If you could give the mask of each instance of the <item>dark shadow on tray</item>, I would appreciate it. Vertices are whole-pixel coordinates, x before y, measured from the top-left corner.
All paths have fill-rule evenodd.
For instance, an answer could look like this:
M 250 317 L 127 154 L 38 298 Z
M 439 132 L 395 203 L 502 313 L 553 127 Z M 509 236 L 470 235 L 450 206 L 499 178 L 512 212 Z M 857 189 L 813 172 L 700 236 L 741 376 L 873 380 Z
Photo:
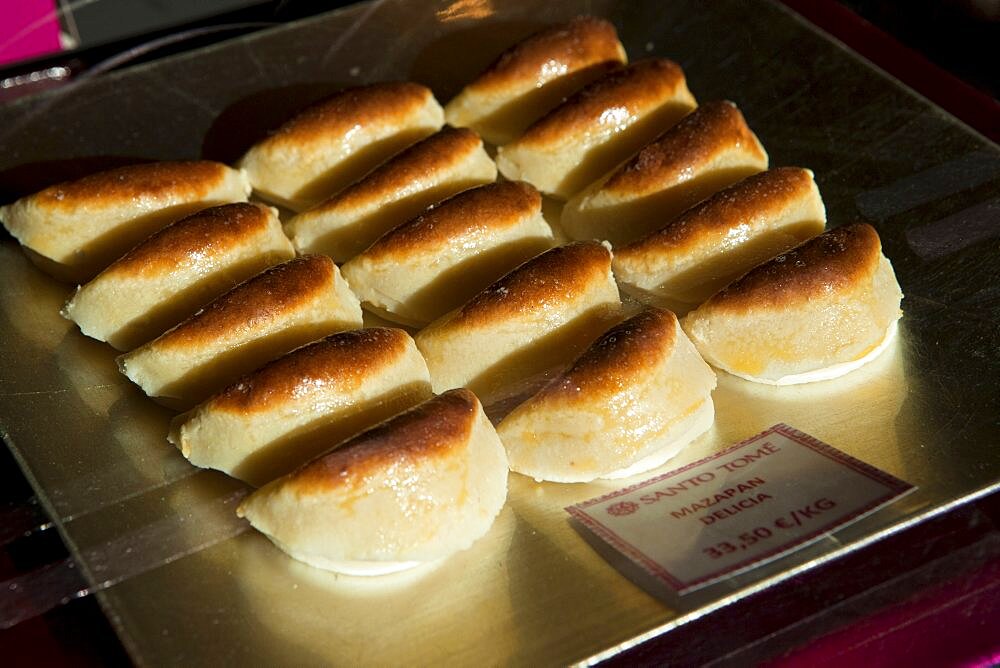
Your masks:
M 661 229 L 686 210 L 711 195 L 757 172 L 754 168 L 739 167 L 735 168 L 712 169 L 679 184 L 642 196 L 601 207 L 592 206 L 575 212 L 573 223 L 587 230 L 602 230 L 595 233 L 595 238 L 608 239 L 615 247 L 635 241 Z
M 61 263 L 25 247 L 24 251 L 34 264 L 47 273 L 62 281 L 81 284 L 89 281 L 132 248 L 171 223 L 194 213 L 206 207 L 223 204 L 225 200 L 219 199 L 185 202 L 153 210 L 143 215 L 137 216 L 104 232 L 78 247 L 76 251 Z
M 413 60 L 409 75 L 410 79 L 429 86 L 443 105 L 487 67 L 507 48 L 547 25 L 539 22 L 516 21 L 512 22 L 493 22 L 453 31 L 429 43 Z
M 534 88 L 516 97 L 478 121 L 479 126 L 492 129 L 500 135 L 508 135 L 504 143 L 512 141 L 518 137 L 535 122 L 559 105 L 567 98 L 598 78 L 619 67 L 618 62 L 603 62 L 548 81 L 544 87 Z M 510 128 L 506 133 L 503 128 Z
M 0 263 L 12 280 L 10 285 L 3 284 L 0 290 L 0 325 L 7 324 L 0 339 L 0 343 L 12 350 L 17 350 L 20 345 L 29 345 L 31 350 L 46 351 L 60 339 L 73 325 L 56 317 L 51 320 L 52 326 L 41 326 L 41 320 L 59 312 L 70 295 L 70 288 L 37 270 L 22 251 L 14 244 L 6 242 L 0 245 Z M 19 357 L 11 357 L 11 367 L 3 368 L 3 378 L 8 379 L 14 377 L 15 370 L 25 361 Z
M 109 408 L 108 419 L 111 425 L 114 443 L 107 446 L 117 448 L 141 477 L 137 482 L 149 487 L 162 486 L 196 473 L 198 469 L 189 464 L 179 451 L 167 439 L 170 421 L 175 413 L 147 398 L 137 386 L 125 389 L 122 396 Z
M 410 312 L 433 314 L 430 320 L 434 320 L 461 306 L 483 290 L 526 261 L 551 248 L 551 239 L 544 237 L 528 237 L 514 240 L 480 252 L 439 273 L 433 280 L 412 294 L 406 301 Z
M 124 323 L 108 337 L 123 351 L 132 350 L 161 335 L 243 281 L 284 260 L 276 254 L 245 258 L 234 263 L 222 274 L 204 274 L 193 279 L 185 285 L 130 321 Z
M 227 163 L 235 163 L 253 145 L 303 109 L 351 85 L 338 82 L 317 82 L 297 84 L 259 91 L 234 102 L 223 110 L 212 124 L 202 142 L 202 158 Z
M 469 179 L 438 185 L 429 189 L 415 192 L 390 203 L 379 206 L 349 225 L 332 229 L 318 237 L 312 242 L 310 251 L 329 255 L 337 262 L 342 263 L 362 252 L 389 230 L 421 214 L 430 206 L 438 203 L 464 190 L 481 185 L 478 180 Z
M 584 351 L 595 339 L 621 319 L 621 309 L 602 304 L 591 308 L 554 330 L 505 356 L 468 381 L 465 386 L 474 392 L 486 404 L 497 403 L 527 378 L 553 368 L 564 366 Z
M 335 414 L 328 413 L 268 443 L 247 458 L 233 470 L 233 475 L 256 486 L 261 486 L 324 454 L 351 437 L 395 415 L 416 405 L 431 396 L 430 386 L 425 382 L 414 382 L 397 387 L 367 401 Z
M 209 357 L 202 358 L 201 362 L 190 366 L 183 374 L 160 389 L 160 395 L 152 398 L 162 405 L 175 410 L 187 410 L 250 372 L 298 347 L 337 332 L 355 328 L 355 322 L 335 320 L 331 318 L 320 322 L 301 322 L 282 328 Z
M 571 193 L 577 193 L 606 173 L 615 168 L 622 162 L 639 151 L 642 147 L 673 126 L 692 110 L 687 104 L 671 101 L 635 122 L 626 129 L 619 132 L 611 139 L 589 150 L 580 160 L 576 167 L 566 174 L 557 186 L 560 190 Z
M 120 353 L 105 343 L 86 336 L 79 332 L 73 325 L 65 334 L 53 350 L 55 360 L 61 372 L 70 385 L 83 397 L 90 388 L 122 384 L 126 379 L 119 373 L 115 360 Z
M 322 202 L 363 177 L 376 167 L 413 144 L 424 139 L 435 131 L 429 127 L 419 128 L 401 128 L 392 134 L 370 142 L 364 146 L 359 148 L 335 165 L 307 182 L 303 182 L 299 188 L 291 197 L 293 201 L 277 202 L 301 210 L 312 207 Z M 268 199 L 267 193 L 261 193 L 261 197 Z
M 129 165 L 153 162 L 153 159 L 130 156 L 98 155 L 60 160 L 49 160 L 22 164 L 0 171 L 0 204 L 6 203 L 56 184 L 81 178 L 98 172 Z

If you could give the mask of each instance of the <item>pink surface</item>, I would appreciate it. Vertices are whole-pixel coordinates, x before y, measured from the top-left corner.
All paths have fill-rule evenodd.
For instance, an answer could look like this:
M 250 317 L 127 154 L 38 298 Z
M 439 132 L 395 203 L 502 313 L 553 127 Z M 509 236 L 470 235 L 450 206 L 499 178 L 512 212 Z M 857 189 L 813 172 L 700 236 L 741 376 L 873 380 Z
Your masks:
M 770 663 L 768 668 L 838 668 L 842 666 L 890 667 L 895 666 L 924 666 L 974 668 L 1000 665 L 1000 558 L 976 571 L 919 593 L 904 601 L 810 643 Z
M 61 50 L 59 39 L 60 26 L 54 0 L 0 0 L 0 64 L 13 62 L 43 55 Z

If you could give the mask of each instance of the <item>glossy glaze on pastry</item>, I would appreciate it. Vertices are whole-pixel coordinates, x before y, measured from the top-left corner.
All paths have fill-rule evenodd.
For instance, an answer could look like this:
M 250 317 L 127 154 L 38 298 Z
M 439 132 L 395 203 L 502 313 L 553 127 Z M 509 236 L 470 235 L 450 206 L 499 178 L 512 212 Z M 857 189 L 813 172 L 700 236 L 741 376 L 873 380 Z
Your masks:
M 23 246 L 32 260 L 43 270 L 58 278 L 79 283 L 87 281 L 135 245 L 166 225 L 205 207 L 246 200 L 251 191 L 246 175 L 221 163 L 206 161 L 179 161 L 138 164 L 101 172 L 70 182 L 55 185 L 0 208 L 0 218 L 6 228 Z
M 884 349 L 895 331 L 895 323 L 901 317 L 900 303 L 902 294 L 889 260 L 882 254 L 879 236 L 869 224 L 857 224 L 833 229 L 765 262 L 722 290 L 682 320 L 682 325 L 704 358 L 715 367 L 755 382 L 782 385 L 822 380 L 844 374 L 873 358 L 876 352 Z
M 825 207 L 810 170 L 793 167 L 783 167 L 753 175 L 695 205 L 659 230 L 635 242 L 616 249 L 614 268 L 617 278 L 629 291 L 659 297 L 686 312 L 757 265 L 823 232 L 826 220 Z
M 285 227 L 298 252 L 326 254 L 339 263 L 345 262 L 366 249 L 384 233 L 421 213 L 428 207 L 469 188 L 495 181 L 497 173 L 496 166 L 487 154 L 480 138 L 471 130 L 446 128 L 400 152 L 347 188 L 313 208 L 298 214 Z
M 715 413 L 710 395 L 716 384 L 715 374 L 699 355 L 680 327 L 673 312 L 650 308 L 614 327 L 597 339 L 567 370 L 503 419 L 497 430 L 508 454 L 511 469 L 540 481 L 575 482 L 636 475 L 661 465 L 711 426 Z
M 63 315 L 77 323 L 84 334 L 107 343 L 120 350 L 129 350 L 158 336 L 237 284 L 273 265 L 293 258 L 295 254 L 291 244 L 283 232 L 275 210 L 259 204 L 235 203 L 205 209 L 172 224 L 156 233 L 120 258 L 87 284 L 80 286 L 63 309 Z
M 299 346 L 335 332 L 361 327 L 361 307 L 331 260 L 324 256 L 304 256 L 276 266 L 240 284 L 164 334 L 119 358 L 119 369 L 149 395 L 168 405 L 188 408 L 230 384 L 242 375 Z
M 613 171 L 572 198 L 562 211 L 561 225 L 573 239 L 601 239 L 610 241 L 615 248 L 663 227 L 684 210 L 721 189 L 747 176 L 767 169 L 768 157 L 762 145 L 746 123 L 741 113 L 730 101 L 713 101 L 700 106 Z
M 505 502 L 507 487 L 507 462 L 502 445 L 474 393 L 459 388 L 430 399 L 338 445 L 333 450 L 257 491 L 242 503 L 237 512 L 292 557 L 316 567 L 354 575 L 379 575 L 439 560 L 468 547 L 487 532 Z
M 435 321 L 416 335 L 417 345 L 426 359 L 435 391 L 439 392 L 456 387 L 468 387 L 489 404 L 532 376 L 570 361 L 619 316 L 621 307 L 617 286 L 611 274 L 611 250 L 596 242 L 577 242 L 549 250 L 526 262 L 478 294 L 461 307 Z
M 365 306 L 386 319 L 420 328 L 458 306 L 518 265 L 553 245 L 552 231 L 541 215 L 541 195 L 531 186 L 522 182 L 501 182 L 470 189 L 440 203 L 419 216 L 391 230 L 342 267 L 343 275 Z
M 473 128 L 487 141 L 497 146 L 515 140 L 531 124 L 569 96 L 607 71 L 609 65 L 625 64 L 627 57 L 613 25 L 603 19 L 583 16 L 538 32 L 505 51 L 479 76 L 445 106 L 445 118 L 450 125 Z
M 252 147 L 241 160 L 240 166 L 246 170 L 254 190 L 260 196 L 297 212 L 311 207 L 342 189 L 403 148 L 439 130 L 443 123 L 443 111 L 428 88 L 412 82 L 388 82 L 346 89 L 307 108 L 282 125 L 272 134 Z
M 170 439 L 194 465 L 223 471 L 258 486 L 285 474 L 343 440 L 432 396 L 426 364 L 408 334 L 398 329 L 370 328 L 337 333 L 295 350 L 250 373 L 173 422 Z
M 648 59 L 612 70 L 571 97 L 529 127 L 521 137 L 498 148 L 497 165 L 501 173 L 509 179 L 527 181 L 543 192 L 559 199 L 567 199 L 612 169 L 670 127 L 695 108 L 696 102 L 687 87 L 683 71 L 675 62 L 664 59 Z

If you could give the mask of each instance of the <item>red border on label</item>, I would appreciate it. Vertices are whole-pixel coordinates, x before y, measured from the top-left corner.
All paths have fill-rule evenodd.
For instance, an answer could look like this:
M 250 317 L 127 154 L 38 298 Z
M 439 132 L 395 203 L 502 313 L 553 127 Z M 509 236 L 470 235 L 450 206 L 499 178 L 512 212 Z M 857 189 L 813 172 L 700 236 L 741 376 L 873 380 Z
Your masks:
M 564 508 L 570 515 L 654 577 L 663 581 L 682 594 L 694 588 L 742 571 L 825 535 L 833 528 L 844 525 L 876 510 L 904 494 L 914 490 L 914 486 L 833 447 L 784 423 L 779 423 L 729 448 L 675 470 L 613 492 Z M 633 545 L 583 510 L 679 475 L 691 469 L 728 455 L 772 433 L 778 433 L 887 487 L 889 491 L 856 511 L 819 527 L 814 531 L 793 541 L 784 543 L 772 550 L 731 565 L 692 581 L 679 580 Z

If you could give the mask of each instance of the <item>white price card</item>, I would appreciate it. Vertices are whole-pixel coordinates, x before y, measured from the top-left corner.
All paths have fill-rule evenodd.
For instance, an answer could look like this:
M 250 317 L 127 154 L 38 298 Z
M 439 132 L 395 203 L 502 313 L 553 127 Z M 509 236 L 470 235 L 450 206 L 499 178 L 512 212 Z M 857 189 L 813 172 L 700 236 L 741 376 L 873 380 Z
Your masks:
M 646 481 L 570 507 L 566 509 L 579 522 L 654 577 L 683 594 L 777 558 L 877 510 L 914 490 L 913 486 L 786 425 L 778 424 L 758 435 L 710 457 Z

